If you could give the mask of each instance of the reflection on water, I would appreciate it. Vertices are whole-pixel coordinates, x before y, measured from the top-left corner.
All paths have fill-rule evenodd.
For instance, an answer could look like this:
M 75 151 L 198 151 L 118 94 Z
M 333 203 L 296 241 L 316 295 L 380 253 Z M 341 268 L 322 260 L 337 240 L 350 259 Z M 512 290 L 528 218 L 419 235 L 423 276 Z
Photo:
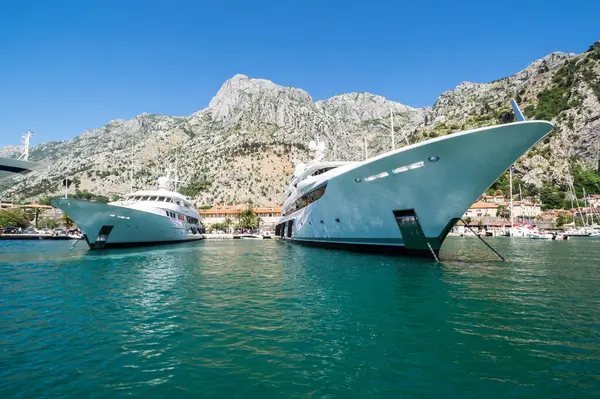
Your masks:
M 592 397 L 598 392 L 600 336 L 600 244 L 581 241 L 549 242 L 499 238 L 488 240 L 510 260 L 501 263 L 477 239 L 451 239 L 444 246 L 441 265 L 428 260 L 328 251 L 272 241 L 215 241 L 165 247 L 89 252 L 82 246 L 69 251 L 70 242 L 0 242 L 0 337 L 2 341 L 1 397 L 35 397 L 80 396 L 113 397 L 120 394 L 144 397 L 358 397 Z

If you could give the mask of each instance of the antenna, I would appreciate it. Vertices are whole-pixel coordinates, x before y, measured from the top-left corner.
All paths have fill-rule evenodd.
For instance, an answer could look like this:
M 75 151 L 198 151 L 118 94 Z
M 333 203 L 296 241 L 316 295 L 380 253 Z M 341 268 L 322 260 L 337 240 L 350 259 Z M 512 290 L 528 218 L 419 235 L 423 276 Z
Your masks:
M 28 161 L 29 152 L 30 140 L 30 139 L 33 134 L 32 130 L 28 130 L 27 134 L 23 135 L 20 142 L 24 143 L 24 148 L 23 152 L 19 158 L 17 159 L 20 160 Z
M 325 149 L 325 143 L 317 140 L 318 141 L 310 141 L 309 144 L 309 149 L 315 151 L 315 161 L 319 162 L 323 160 Z

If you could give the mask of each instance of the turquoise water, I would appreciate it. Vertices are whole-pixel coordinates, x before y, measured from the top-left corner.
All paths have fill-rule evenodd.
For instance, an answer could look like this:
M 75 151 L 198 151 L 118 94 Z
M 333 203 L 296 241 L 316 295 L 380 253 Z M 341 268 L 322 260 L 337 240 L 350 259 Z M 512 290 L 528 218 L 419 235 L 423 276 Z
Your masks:
M 69 251 L 70 242 L 0 242 L 0 398 L 120 397 L 171 398 L 566 398 L 597 397 L 600 391 L 600 241 L 549 242 L 500 238 L 488 240 L 511 261 L 502 263 L 474 238 L 454 238 L 444 245 L 442 265 L 426 260 L 360 254 L 311 248 L 273 241 L 218 241 L 136 250 L 116 250 L 102 254 L 88 253 L 82 244 Z

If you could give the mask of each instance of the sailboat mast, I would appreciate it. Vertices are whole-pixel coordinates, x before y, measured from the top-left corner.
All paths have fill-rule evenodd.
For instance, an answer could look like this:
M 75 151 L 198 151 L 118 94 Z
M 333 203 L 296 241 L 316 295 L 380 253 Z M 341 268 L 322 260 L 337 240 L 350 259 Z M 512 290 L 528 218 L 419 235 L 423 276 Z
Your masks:
M 583 199 L 585 212 L 586 214 L 585 223 L 586 227 L 589 223 L 589 216 L 588 207 L 586 201 L 587 200 L 585 188 L 582 187 L 583 191 Z
M 513 194 L 512 175 L 512 164 L 509 169 L 509 173 L 510 201 L 510 229 L 512 229 L 514 224 L 513 207 Z
M 392 149 L 393 152 L 395 149 L 395 138 L 394 125 L 393 110 L 391 106 L 390 108 L 391 127 Z
M 130 165 L 129 173 L 130 183 L 130 194 L 133 193 L 133 158 L 134 150 L 133 152 L 134 143 L 133 138 L 132 136 L 131 144 Z
M 585 220 L 583 216 L 583 212 L 580 211 L 580 206 L 579 201 L 576 194 L 573 183 L 573 179 L 571 178 L 571 184 L 570 188 L 572 193 L 572 197 L 574 197 L 577 205 L 577 209 L 579 212 L 580 217 L 582 221 L 583 225 L 586 225 Z M 575 220 L 575 215 L 574 218 Z

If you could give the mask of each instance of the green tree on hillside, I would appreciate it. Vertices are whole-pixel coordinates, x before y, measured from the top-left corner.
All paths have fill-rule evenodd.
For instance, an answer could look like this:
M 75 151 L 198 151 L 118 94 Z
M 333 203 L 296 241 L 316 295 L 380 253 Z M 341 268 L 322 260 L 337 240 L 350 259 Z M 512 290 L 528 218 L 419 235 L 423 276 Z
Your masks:
M 573 222 L 573 217 L 565 212 L 560 212 L 558 213 L 557 222 L 557 227 L 561 227 L 565 225 L 565 224 L 569 224 Z
M 179 189 L 182 194 L 189 197 L 195 197 L 203 191 L 207 189 L 212 183 L 212 182 L 203 178 L 199 178 L 192 181 L 187 185 Z

